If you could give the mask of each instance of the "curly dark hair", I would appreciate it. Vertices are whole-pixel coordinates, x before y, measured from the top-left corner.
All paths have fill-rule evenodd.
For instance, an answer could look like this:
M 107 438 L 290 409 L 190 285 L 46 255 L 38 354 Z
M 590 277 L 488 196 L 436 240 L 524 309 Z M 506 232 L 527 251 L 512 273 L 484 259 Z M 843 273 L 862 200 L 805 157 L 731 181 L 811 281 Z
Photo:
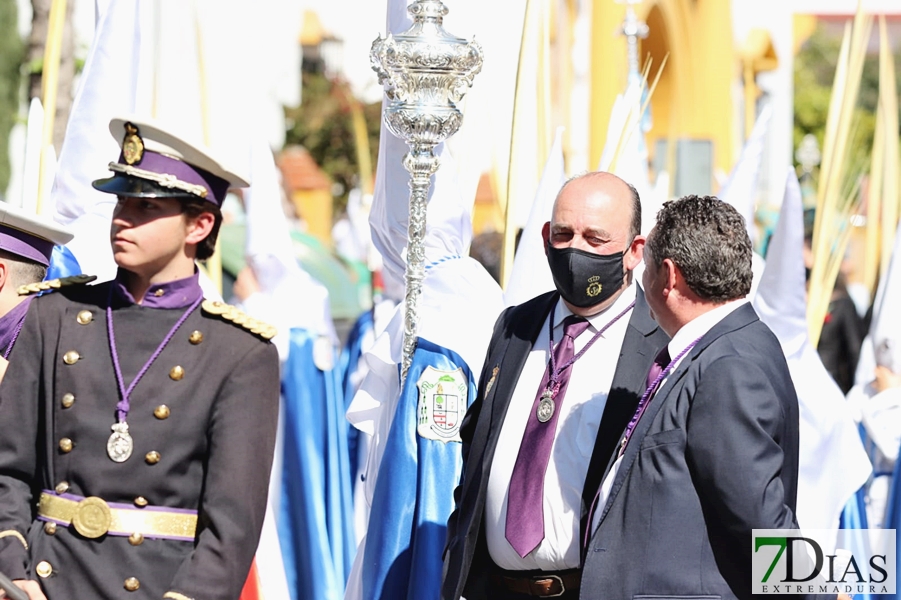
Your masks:
M 752 278 L 752 247 L 743 218 L 735 208 L 713 196 L 689 195 L 673 201 L 666 202 L 658 213 L 656 225 L 647 238 L 645 251 L 650 253 L 650 261 L 658 269 L 663 260 L 669 258 L 678 267 L 691 291 L 704 300 L 720 303 L 741 298 L 750 293 Z
M 189 218 L 195 218 L 204 212 L 212 213 L 215 218 L 214 224 L 212 230 L 206 238 L 197 244 L 195 259 L 202 261 L 209 259 L 214 253 L 219 232 L 223 218 L 219 207 L 207 201 L 198 199 L 182 199 L 182 212 L 186 214 Z

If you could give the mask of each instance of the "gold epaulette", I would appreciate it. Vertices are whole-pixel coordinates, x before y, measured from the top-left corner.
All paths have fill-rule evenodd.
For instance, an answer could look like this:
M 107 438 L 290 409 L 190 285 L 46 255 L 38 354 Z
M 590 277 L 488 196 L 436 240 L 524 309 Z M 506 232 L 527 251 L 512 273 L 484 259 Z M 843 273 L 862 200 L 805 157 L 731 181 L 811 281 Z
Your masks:
M 36 294 L 44 291 L 53 290 L 72 285 L 80 285 L 89 283 L 97 279 L 97 276 L 80 274 L 73 276 L 21 285 L 17 290 L 18 295 L 22 296 L 27 295 Z
M 218 316 L 225 320 L 240 326 L 266 340 L 270 340 L 276 335 L 277 331 L 275 327 L 266 323 L 250 317 L 234 306 L 218 301 L 204 300 L 201 306 L 202 310 L 210 314 Z

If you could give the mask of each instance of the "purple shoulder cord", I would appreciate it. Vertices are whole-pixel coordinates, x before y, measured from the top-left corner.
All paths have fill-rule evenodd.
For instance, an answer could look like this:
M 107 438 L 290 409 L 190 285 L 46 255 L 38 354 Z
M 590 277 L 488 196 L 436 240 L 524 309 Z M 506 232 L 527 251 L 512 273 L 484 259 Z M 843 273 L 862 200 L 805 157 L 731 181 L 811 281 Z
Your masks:
M 130 408 L 130 395 L 146 372 L 168 344 L 182 324 L 186 321 L 190 314 L 201 304 L 203 297 L 199 297 L 195 302 L 191 304 L 171 329 L 149 359 L 143 366 L 129 386 L 125 388 L 118 355 L 114 332 L 111 306 L 112 294 L 112 285 L 107 300 L 106 312 L 108 333 L 112 359 L 120 395 L 120 400 L 117 405 L 118 417 L 118 422 L 125 422 Z

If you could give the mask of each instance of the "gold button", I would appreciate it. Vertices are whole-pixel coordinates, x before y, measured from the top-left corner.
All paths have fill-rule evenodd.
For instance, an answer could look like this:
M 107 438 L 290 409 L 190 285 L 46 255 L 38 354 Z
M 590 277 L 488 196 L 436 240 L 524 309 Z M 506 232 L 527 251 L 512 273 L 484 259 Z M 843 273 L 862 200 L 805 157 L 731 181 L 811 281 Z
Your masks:
M 163 289 L 162 288 L 158 288 L 153 292 L 155 297 L 162 297 L 164 294 L 165 293 Z
M 147 499 L 142 496 L 138 496 L 133 501 L 136 506 L 141 508 L 145 507 L 149 504 L 148 503 Z
M 169 375 L 172 380 L 179 381 L 184 378 L 185 372 L 182 366 L 175 366 L 170 370 Z
M 124 585 L 125 589 L 131 592 L 136 591 L 140 588 L 140 583 L 138 579 L 133 577 L 129 577 L 129 578 L 125 580 Z
M 46 522 L 44 525 L 44 532 L 48 535 L 54 535 L 57 530 L 57 524 L 54 522 Z
M 170 415 L 170 409 L 165 405 L 159 405 L 154 410 L 154 416 L 158 419 L 162 420 L 167 419 Z
M 35 566 L 35 571 L 38 576 L 42 578 L 48 578 L 52 573 L 52 567 L 49 562 L 45 561 L 41 561 Z
M 156 451 L 150 451 L 145 456 L 145 460 L 148 464 L 152 465 L 156 464 L 160 461 L 161 457 L 160 453 Z
M 64 453 L 69 453 L 73 449 L 74 445 L 71 439 L 67 438 L 62 438 L 59 442 L 59 449 Z
M 128 540 L 131 545 L 136 546 L 140 545 L 144 542 L 144 537 L 140 532 L 135 532 L 129 536 Z
M 78 352 L 73 350 L 69 350 L 71 351 L 66 352 L 63 357 L 63 361 L 68 365 L 73 365 L 81 358 Z
M 68 408 L 72 406 L 75 401 L 75 395 L 71 393 L 67 393 L 62 396 L 61 403 L 63 408 Z
M 196 330 L 189 335 L 189 342 L 194 345 L 200 344 L 203 340 L 203 335 L 200 331 Z
M 79 324 L 83 325 L 87 325 L 93 320 L 93 316 L 91 312 L 87 310 L 81 310 L 77 315 L 76 319 Z
M 56 485 L 55 490 L 57 494 L 65 494 L 69 490 L 70 486 L 67 481 L 62 481 Z

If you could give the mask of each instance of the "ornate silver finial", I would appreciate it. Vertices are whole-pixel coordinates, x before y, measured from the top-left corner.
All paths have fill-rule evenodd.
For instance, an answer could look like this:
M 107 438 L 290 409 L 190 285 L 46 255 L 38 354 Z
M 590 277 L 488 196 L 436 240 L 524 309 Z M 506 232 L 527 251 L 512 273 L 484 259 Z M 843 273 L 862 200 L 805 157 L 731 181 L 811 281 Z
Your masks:
M 624 21 L 619 32 L 627 38 L 627 53 L 630 78 L 640 76 L 639 40 L 647 38 L 649 31 L 647 24 L 639 20 L 634 10 L 634 5 L 640 4 L 642 0 L 626 0 L 626 13 Z
M 386 125 L 392 134 L 406 141 L 410 149 L 403 159 L 404 168 L 411 174 L 410 215 L 405 282 L 405 327 L 403 347 L 402 385 L 415 352 L 418 324 L 418 305 L 425 269 L 425 245 L 427 202 L 431 175 L 438 170 L 439 160 L 434 153 L 435 147 L 457 132 L 462 122 L 462 114 L 456 105 L 466 93 L 481 69 L 483 57 L 479 43 L 451 36 L 442 26 L 449 9 L 439 0 L 417 0 L 408 6 L 408 12 L 413 19 L 413 25 L 403 33 L 378 38 L 371 44 L 370 61 L 386 94 L 383 116 Z

